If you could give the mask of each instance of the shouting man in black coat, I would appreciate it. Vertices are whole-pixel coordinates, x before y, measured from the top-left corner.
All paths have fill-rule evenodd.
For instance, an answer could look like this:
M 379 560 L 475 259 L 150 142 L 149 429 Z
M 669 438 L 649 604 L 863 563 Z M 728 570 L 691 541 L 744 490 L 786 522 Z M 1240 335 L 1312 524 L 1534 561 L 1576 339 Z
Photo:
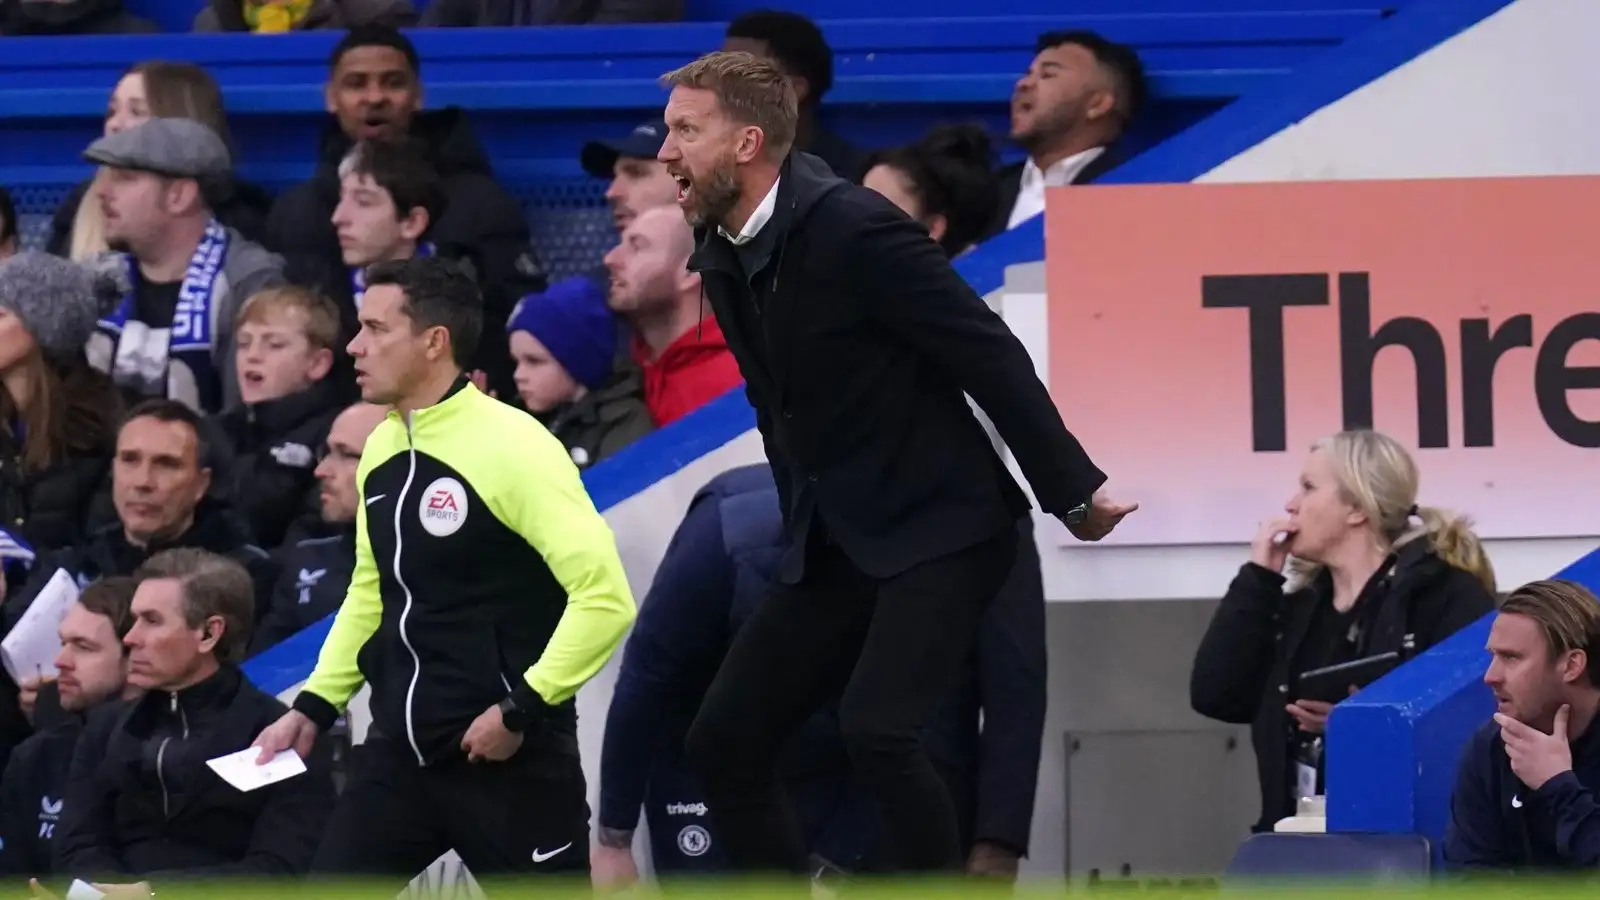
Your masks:
M 731 862 L 745 870 L 803 872 L 807 866 L 803 839 L 774 775 L 774 757 L 786 734 L 842 689 L 839 724 L 853 763 L 883 806 L 886 837 L 901 868 L 957 871 L 963 863 L 952 801 L 919 744 L 920 727 L 946 695 L 969 652 L 981 613 L 1008 575 L 1016 555 L 1017 522 L 1029 505 L 966 402 L 965 392 L 985 410 L 1021 464 L 1043 509 L 1062 518 L 1080 539 L 1099 540 L 1136 506 L 1113 503 L 1101 490 L 1106 478 L 1065 428 L 1024 347 L 953 269 L 927 232 L 879 195 L 834 177 L 820 159 L 792 151 L 797 113 L 795 92 L 780 71 L 750 54 L 718 51 L 668 75 L 667 136 L 659 156 L 679 185 L 678 202 L 697 231 L 697 249 L 690 261 L 743 372 L 778 487 L 788 544 L 774 591 L 735 639 L 687 737 L 686 754 L 702 783 Z

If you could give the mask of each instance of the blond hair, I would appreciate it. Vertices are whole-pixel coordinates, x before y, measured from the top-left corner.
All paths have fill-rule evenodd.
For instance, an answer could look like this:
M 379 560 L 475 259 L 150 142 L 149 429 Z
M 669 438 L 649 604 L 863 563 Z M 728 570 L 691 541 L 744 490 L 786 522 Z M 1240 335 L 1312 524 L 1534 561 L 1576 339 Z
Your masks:
M 304 332 L 313 349 L 333 349 L 338 341 L 340 330 L 340 317 L 334 302 L 316 291 L 295 285 L 285 285 L 263 289 L 250 296 L 239 309 L 234 326 L 236 332 L 247 323 L 263 321 L 269 313 L 299 311 L 304 317 Z
M 206 70 L 192 63 L 149 60 L 130 66 L 119 79 L 137 75 L 143 79 L 147 104 L 151 117 L 184 118 L 201 122 L 221 137 L 225 144 L 232 144 L 220 88 Z M 74 261 L 87 262 L 108 250 L 103 212 L 99 203 L 93 200 L 93 183 L 83 197 L 74 216 L 67 256 Z
M 776 65 L 752 54 L 740 51 L 715 51 L 661 76 L 663 86 L 708 90 L 715 94 L 722 111 L 735 122 L 760 129 L 764 136 L 764 149 L 771 160 L 783 159 L 795 142 L 798 117 L 798 101 L 792 83 Z
M 1584 651 L 1589 661 L 1585 672 L 1591 686 L 1600 686 L 1600 667 L 1595 664 L 1595 648 L 1600 642 L 1600 598 L 1583 586 L 1567 580 L 1550 579 L 1531 582 L 1518 588 L 1507 597 L 1500 609 L 1501 614 L 1515 614 L 1525 616 L 1538 626 L 1554 660 L 1573 650 Z
M 1496 592 L 1494 571 L 1469 517 L 1448 510 L 1416 504 L 1421 474 L 1412 456 L 1400 442 L 1381 432 L 1363 429 L 1343 431 L 1315 442 L 1311 450 L 1323 452 L 1331 464 L 1342 499 L 1365 514 L 1375 539 L 1386 549 L 1396 550 L 1418 540 L 1426 540 L 1430 549 L 1443 561 L 1478 578 L 1492 594 Z M 1290 562 L 1290 590 L 1308 586 L 1322 569 L 1320 564 L 1296 558 Z

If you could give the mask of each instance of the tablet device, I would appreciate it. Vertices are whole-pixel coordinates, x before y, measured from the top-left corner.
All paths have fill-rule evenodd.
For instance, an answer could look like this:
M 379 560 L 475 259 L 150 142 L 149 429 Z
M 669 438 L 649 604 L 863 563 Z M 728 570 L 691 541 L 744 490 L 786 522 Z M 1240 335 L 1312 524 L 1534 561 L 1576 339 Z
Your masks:
M 1401 659 L 1399 652 L 1390 652 L 1306 671 L 1297 678 L 1294 696 L 1299 699 L 1336 703 L 1348 698 L 1352 686 L 1358 689 L 1366 687 L 1400 665 Z

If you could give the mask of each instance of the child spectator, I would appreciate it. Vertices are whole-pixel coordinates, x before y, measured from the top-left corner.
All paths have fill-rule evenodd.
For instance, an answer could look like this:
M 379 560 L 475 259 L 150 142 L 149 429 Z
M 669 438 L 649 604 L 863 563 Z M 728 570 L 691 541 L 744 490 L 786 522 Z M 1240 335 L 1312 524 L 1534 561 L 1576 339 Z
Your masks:
M 153 117 L 186 118 L 201 122 L 232 146 L 220 87 L 203 68 L 188 62 L 144 61 L 129 68 L 118 81 L 108 101 L 102 135 L 118 134 Z M 57 209 L 52 219 L 46 248 L 50 253 L 85 262 L 108 250 L 104 210 L 100 202 L 83 203 L 96 179 L 91 177 L 79 183 Z M 208 181 L 204 188 L 218 221 L 252 241 L 260 242 L 273 198 L 263 189 L 229 175 Z
M 257 545 L 270 548 L 281 545 L 294 519 L 317 509 L 316 451 L 323 446 L 332 422 L 349 398 L 349 393 L 329 377 L 339 330 L 339 318 L 331 300 L 297 286 L 267 289 L 248 298 L 239 313 L 234 339 L 238 387 L 243 405 L 221 415 L 218 424 L 235 456 L 231 465 L 233 504 L 247 524 Z
M 317 143 L 317 169 L 312 179 L 288 189 L 273 206 L 266 244 L 290 260 L 291 283 L 312 284 L 294 274 L 303 265 L 317 266 L 340 251 L 340 241 L 332 219 L 342 191 L 340 172 L 354 144 L 362 141 L 395 142 L 404 137 L 419 145 L 441 182 L 447 208 L 430 220 L 429 239 L 441 248 L 456 247 L 470 251 L 474 276 L 484 294 L 485 321 L 504 322 L 518 298 L 546 287 L 543 274 L 530 246 L 529 224 L 521 204 L 494 180 L 487 154 L 481 149 L 465 112 L 456 106 L 422 110 L 424 89 L 419 54 L 408 37 L 387 25 L 366 25 L 352 28 L 333 49 L 325 95 L 332 118 Z M 503 330 L 494 327 L 485 329 L 473 368 L 486 371 L 490 386 L 508 396 L 513 389 Z
M 527 296 L 517 307 L 507 325 L 518 393 L 525 408 L 541 420 L 568 449 L 575 464 L 583 468 L 601 460 L 653 430 L 652 420 L 643 400 L 638 373 L 630 369 L 614 376 L 618 324 L 607 306 L 605 295 L 591 278 L 579 276 L 555 283 L 544 293 Z
M 376 263 L 436 254 L 437 248 L 423 237 L 441 216 L 445 202 L 442 181 L 416 144 L 405 140 L 388 143 L 365 141 L 357 144 L 339 165 L 339 201 L 331 218 L 337 233 L 342 268 L 329 287 L 333 297 L 348 298 L 349 310 L 359 311 L 364 290 L 364 269 Z
M 508 277 L 493 285 L 484 281 L 481 254 L 461 244 L 434 244 L 431 234 L 447 208 L 445 185 L 419 141 L 399 139 L 392 141 L 362 141 L 354 145 L 338 166 L 339 200 L 330 217 L 337 235 L 337 256 L 301 256 L 291 261 L 290 278 L 296 283 L 316 285 L 337 303 L 344 329 L 341 347 L 354 337 L 364 289 L 366 268 L 377 263 L 435 255 L 467 264 L 485 294 L 486 321 L 502 322 L 509 316 L 517 298 L 544 288 L 542 278 Z M 496 326 L 481 340 L 473 368 L 490 373 L 491 382 L 508 390 L 513 382 L 503 334 Z

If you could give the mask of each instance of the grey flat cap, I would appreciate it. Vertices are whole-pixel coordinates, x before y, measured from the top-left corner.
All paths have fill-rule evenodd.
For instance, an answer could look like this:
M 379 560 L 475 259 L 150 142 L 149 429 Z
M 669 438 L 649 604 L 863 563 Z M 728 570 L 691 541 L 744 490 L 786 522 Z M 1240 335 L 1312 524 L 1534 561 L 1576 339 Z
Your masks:
M 173 177 L 202 179 L 225 175 L 231 172 L 231 157 L 222 139 L 206 125 L 190 119 L 176 118 L 152 118 L 136 126 L 94 141 L 84 152 L 84 159 L 110 167 L 150 172 Z

